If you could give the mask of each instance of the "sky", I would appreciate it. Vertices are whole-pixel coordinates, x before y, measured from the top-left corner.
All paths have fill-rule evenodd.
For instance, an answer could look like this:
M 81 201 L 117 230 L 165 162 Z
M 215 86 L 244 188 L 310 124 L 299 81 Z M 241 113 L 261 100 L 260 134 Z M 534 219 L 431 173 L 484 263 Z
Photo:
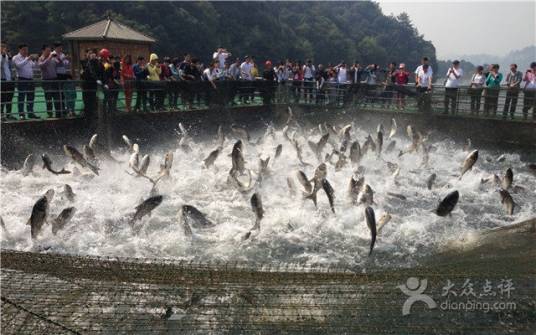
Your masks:
M 439 59 L 457 58 L 461 55 L 486 54 L 498 56 L 503 56 L 512 51 L 536 44 L 536 0 L 520 2 L 515 1 L 416 1 L 376 0 L 386 15 L 392 14 L 397 15 L 403 12 L 407 12 L 414 25 L 426 40 L 431 40 L 436 48 L 436 54 Z

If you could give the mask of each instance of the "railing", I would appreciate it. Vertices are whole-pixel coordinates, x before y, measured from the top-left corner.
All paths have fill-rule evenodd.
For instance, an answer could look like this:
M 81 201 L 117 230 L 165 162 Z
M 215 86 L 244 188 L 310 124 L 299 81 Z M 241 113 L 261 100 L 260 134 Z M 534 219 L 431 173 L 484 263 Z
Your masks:
M 209 81 L 132 81 L 123 83 L 115 82 L 108 86 L 92 82 L 76 81 L 36 81 L 26 81 L 2 82 L 2 97 L 1 101 L 3 122 L 15 122 L 25 119 L 33 119 L 40 120 L 53 118 L 94 117 L 100 100 L 105 111 L 120 113 L 141 112 L 139 113 L 189 111 L 198 109 L 219 108 L 229 108 L 255 105 L 300 104 L 346 108 L 353 107 L 359 109 L 436 114 L 469 115 L 487 118 L 505 118 L 524 121 L 536 121 L 536 90 L 511 90 L 504 88 L 475 88 L 461 87 L 457 89 L 446 89 L 440 86 L 435 86 L 429 91 L 420 89 L 412 85 L 390 85 L 344 84 L 326 82 L 322 88 L 318 89 L 315 82 L 295 82 L 275 83 L 262 80 L 248 81 L 216 81 L 213 86 Z

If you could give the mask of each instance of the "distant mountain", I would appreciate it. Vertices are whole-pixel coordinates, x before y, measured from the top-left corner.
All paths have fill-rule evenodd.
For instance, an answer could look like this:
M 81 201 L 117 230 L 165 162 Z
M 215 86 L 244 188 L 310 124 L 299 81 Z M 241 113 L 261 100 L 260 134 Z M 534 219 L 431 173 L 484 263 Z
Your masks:
M 390 61 L 405 62 L 410 70 L 417 66 L 422 56 L 429 56 L 432 66 L 436 65 L 436 52 L 432 42 L 425 40 L 413 25 L 408 15 L 404 13 L 396 17 L 384 15 L 376 2 L 337 1 L 301 2 L 297 1 L 257 2 L 253 1 L 209 2 L 175 1 L 171 2 L 151 1 L 76 1 L 70 2 L 38 1 L 2 2 L 1 21 L 2 39 L 6 39 L 13 51 L 19 43 L 28 43 L 32 52 L 37 52 L 43 43 L 49 43 L 61 39 L 62 34 L 111 16 L 117 20 L 157 39 L 154 49 L 161 56 L 178 56 L 188 51 L 206 61 L 210 59 L 213 51 L 218 47 L 226 47 L 234 56 L 254 55 L 260 63 L 267 59 L 278 61 L 288 57 L 301 60 L 312 58 L 315 63 L 337 63 L 343 60 L 352 64 L 356 59 L 365 64 L 377 63 L 384 67 Z
M 464 55 L 460 56 L 460 59 L 463 59 L 477 65 L 491 64 L 495 63 L 499 64 L 502 72 L 506 72 L 509 68 L 510 64 L 514 63 L 518 65 L 518 69 L 521 70 L 528 68 L 530 63 L 536 61 L 536 45 L 526 47 L 520 50 L 515 50 L 510 52 L 504 56 L 491 55 L 487 54 Z

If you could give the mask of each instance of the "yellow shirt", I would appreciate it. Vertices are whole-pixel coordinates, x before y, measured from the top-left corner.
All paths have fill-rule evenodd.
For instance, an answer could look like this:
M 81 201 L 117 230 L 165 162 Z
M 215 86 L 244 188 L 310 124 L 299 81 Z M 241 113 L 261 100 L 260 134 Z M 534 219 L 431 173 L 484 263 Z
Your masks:
M 150 62 L 147 66 L 148 72 L 148 74 L 147 79 L 153 81 L 159 81 L 160 79 L 161 69 L 159 64 L 152 65 Z

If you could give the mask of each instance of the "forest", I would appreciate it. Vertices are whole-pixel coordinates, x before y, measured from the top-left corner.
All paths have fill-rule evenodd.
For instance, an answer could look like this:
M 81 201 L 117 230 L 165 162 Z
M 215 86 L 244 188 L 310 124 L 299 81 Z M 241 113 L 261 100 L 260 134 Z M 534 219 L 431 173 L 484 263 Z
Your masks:
M 311 59 L 316 63 L 337 63 L 341 61 L 352 63 L 356 60 L 363 64 L 377 63 L 383 66 L 389 62 L 405 62 L 411 70 L 417 64 L 422 56 L 429 56 L 434 67 L 436 63 L 435 49 L 432 43 L 423 39 L 406 14 L 402 14 L 397 17 L 383 15 L 378 4 L 371 2 L 151 2 L 2 2 L 1 21 L 2 37 L 13 50 L 20 43 L 27 43 L 33 52 L 37 52 L 43 43 L 51 43 L 61 39 L 62 34 L 103 19 L 109 16 L 156 39 L 155 51 L 164 56 L 176 56 L 189 52 L 206 61 L 217 47 L 225 47 L 235 56 L 254 55 L 259 60 L 270 59 L 277 61 L 286 58 L 303 60 Z

